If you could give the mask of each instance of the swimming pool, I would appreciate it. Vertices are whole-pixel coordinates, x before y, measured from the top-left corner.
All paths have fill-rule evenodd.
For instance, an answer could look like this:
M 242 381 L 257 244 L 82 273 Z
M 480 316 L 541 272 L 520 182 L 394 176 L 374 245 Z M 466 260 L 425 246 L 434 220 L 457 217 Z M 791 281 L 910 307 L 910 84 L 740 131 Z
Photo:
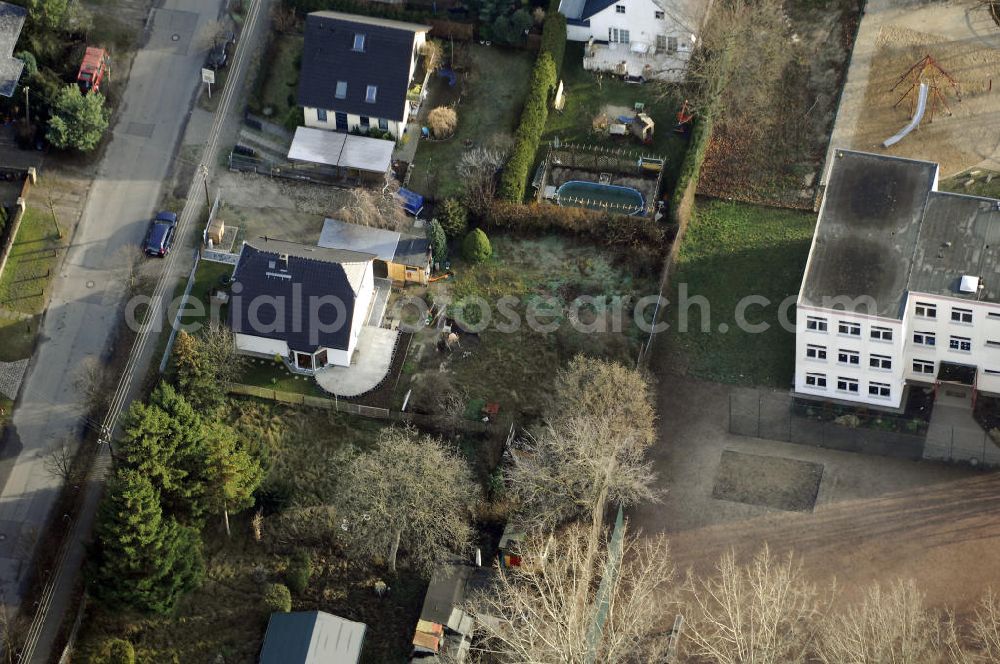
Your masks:
M 595 210 L 611 210 L 631 215 L 642 216 L 645 205 L 643 194 L 634 188 L 588 181 L 570 180 L 561 185 L 557 190 L 555 198 L 559 205 L 566 206 L 582 207 Z

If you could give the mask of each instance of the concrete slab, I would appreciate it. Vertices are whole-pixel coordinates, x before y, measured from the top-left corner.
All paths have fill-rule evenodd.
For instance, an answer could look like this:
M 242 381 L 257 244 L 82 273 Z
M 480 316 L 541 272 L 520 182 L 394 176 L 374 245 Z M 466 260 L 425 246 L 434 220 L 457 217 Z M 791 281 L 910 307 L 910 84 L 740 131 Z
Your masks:
M 317 372 L 315 376 L 318 384 L 324 391 L 342 397 L 360 396 L 378 387 L 390 370 L 399 332 L 366 325 L 361 332 L 355 356 L 350 367 L 328 367 Z

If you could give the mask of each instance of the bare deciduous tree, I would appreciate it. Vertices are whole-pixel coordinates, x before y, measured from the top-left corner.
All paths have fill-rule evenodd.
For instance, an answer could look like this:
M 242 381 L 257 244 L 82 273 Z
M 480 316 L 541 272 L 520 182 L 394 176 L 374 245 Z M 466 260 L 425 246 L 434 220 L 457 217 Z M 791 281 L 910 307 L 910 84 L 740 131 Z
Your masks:
M 689 574 L 686 586 L 687 605 L 682 649 L 690 661 L 720 664 L 793 664 L 807 661 L 814 639 L 816 622 L 823 614 L 826 602 L 821 599 L 815 587 L 804 579 L 801 566 L 791 555 L 778 560 L 765 546 L 747 565 L 738 564 L 733 553 L 726 554 L 717 565 L 715 574 L 701 580 Z
M 966 653 L 970 662 L 1000 662 L 1000 597 L 990 589 L 982 599 L 975 611 L 971 624 L 970 650 Z
M 497 184 L 497 175 L 509 155 L 509 145 L 505 145 L 495 141 L 496 145 L 489 147 L 474 147 L 464 151 L 457 165 L 458 172 L 464 183 L 466 203 L 470 209 L 478 215 L 484 214 L 495 197 Z
M 112 394 L 110 387 L 110 374 L 106 366 L 97 357 L 87 356 L 80 362 L 74 378 L 74 385 L 83 397 L 90 416 L 96 419 L 103 417 L 108 407 Z
M 863 601 L 830 615 L 822 622 L 816 646 L 818 660 L 827 664 L 840 664 L 844 662 L 859 664 L 901 664 L 909 662 L 927 663 L 953 661 L 947 654 L 947 634 L 943 615 L 926 607 L 923 594 L 918 590 L 914 581 L 897 581 L 885 589 L 878 585 L 870 587 Z
M 526 525 L 546 529 L 582 516 L 589 516 L 598 532 L 608 503 L 627 505 L 657 498 L 653 486 L 656 477 L 645 455 L 655 438 L 654 417 L 647 383 L 641 374 L 616 363 L 578 356 L 557 377 L 552 403 L 546 409 L 546 426 L 529 444 L 534 453 L 518 456 L 508 474 L 514 493 L 523 505 L 521 519 Z
M 609 560 L 607 545 L 598 556 L 591 560 L 588 528 L 574 525 L 558 536 L 535 535 L 522 544 L 524 566 L 501 569 L 494 585 L 481 596 L 472 598 L 467 609 L 476 620 L 476 630 L 481 637 L 476 650 L 481 659 L 504 664 L 527 662 L 574 664 L 592 661 L 613 664 L 654 662 L 667 641 L 661 629 L 673 574 L 666 541 L 662 536 L 639 539 L 624 534 L 620 564 Z M 609 590 L 607 618 L 599 637 L 594 630 L 600 602 L 597 581 L 606 582 Z M 595 646 L 596 659 L 589 659 L 592 640 Z
M 340 482 L 337 504 L 343 534 L 351 546 L 361 554 L 385 559 L 390 569 L 395 570 L 399 550 L 404 550 L 411 565 L 429 572 L 447 553 L 464 549 L 471 537 L 470 518 L 478 497 L 478 490 L 466 460 L 436 438 L 420 435 L 413 428 L 391 428 L 380 431 L 375 449 L 357 455 L 348 465 Z
M 403 230 L 408 224 L 408 219 L 400 204 L 390 192 L 383 193 L 358 187 L 348 191 L 348 200 L 342 208 L 337 212 L 338 218 L 351 223 L 378 228 L 393 230 Z
M 44 466 L 47 472 L 53 477 L 68 482 L 75 477 L 74 459 L 79 445 L 70 437 L 66 437 L 57 442 L 55 446 L 49 451 L 44 460 Z

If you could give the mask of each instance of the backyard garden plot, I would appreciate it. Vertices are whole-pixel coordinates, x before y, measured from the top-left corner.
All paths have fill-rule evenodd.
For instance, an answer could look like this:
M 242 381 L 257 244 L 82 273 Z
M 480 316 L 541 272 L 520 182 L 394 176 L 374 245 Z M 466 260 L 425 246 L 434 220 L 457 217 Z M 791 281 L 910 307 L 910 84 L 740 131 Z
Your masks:
M 657 292 L 656 260 L 615 253 L 604 246 L 553 236 L 533 240 L 502 235 L 493 237 L 493 258 L 477 266 L 458 261 L 453 262 L 455 277 L 431 285 L 428 300 L 444 305 L 449 318 L 462 318 L 475 327 L 481 323 L 482 309 L 471 301 L 479 297 L 489 305 L 490 324 L 477 334 L 456 333 L 455 345 L 448 349 L 438 327 L 427 328 L 415 335 L 396 391 L 401 395 L 412 389 L 411 408 L 432 414 L 479 419 L 486 404 L 497 404 L 500 416 L 524 423 L 538 416 L 556 371 L 578 353 L 615 360 L 632 367 L 646 336 L 631 318 L 637 299 Z M 572 326 L 567 307 L 581 296 L 587 297 L 579 308 L 579 319 L 582 324 L 596 323 L 590 332 Z M 534 329 L 526 322 L 529 309 L 536 310 L 543 328 Z M 513 298 L 501 306 L 500 298 Z
M 279 124 L 283 123 L 290 115 L 298 109 L 295 98 L 296 94 L 304 40 L 302 36 L 297 34 L 277 34 L 265 54 L 266 67 L 262 67 L 261 74 L 250 101 L 251 109 Z
M 419 119 L 424 122 L 429 111 L 436 107 L 454 105 L 458 116 L 458 126 L 454 135 L 445 141 L 421 139 L 412 166 L 409 188 L 430 197 L 437 198 L 461 195 L 463 187 L 457 168 L 463 153 L 470 148 L 507 143 L 513 139 L 529 84 L 534 57 L 529 51 L 480 46 L 476 44 L 455 44 L 452 68 L 458 75 L 456 85 L 452 87 L 446 77 L 432 76 L 428 84 L 428 95 L 420 110 Z M 408 136 L 403 140 L 417 140 L 417 136 Z M 445 63 L 450 62 L 446 52 Z
M 582 65 L 584 44 L 572 42 L 567 44 L 562 74 L 565 102 L 564 110 L 550 112 L 542 139 L 539 160 L 543 157 L 548 145 L 554 140 L 612 148 L 647 151 L 666 158 L 665 182 L 669 188 L 673 185 L 687 145 L 686 139 L 675 133 L 676 115 L 681 103 L 668 88 L 658 84 L 630 84 L 611 76 L 598 74 L 584 70 Z M 618 116 L 632 114 L 637 103 L 643 104 L 643 110 L 655 123 L 652 141 L 645 145 L 632 135 L 616 136 L 609 133 L 609 125 L 617 122 Z
M 666 360 L 669 368 L 703 379 L 746 385 L 765 385 L 783 388 L 790 384 L 794 367 L 794 332 L 783 328 L 780 323 L 782 312 L 786 319 L 794 321 L 794 297 L 798 294 L 816 218 L 810 213 L 699 199 L 693 219 L 681 247 L 676 272 L 666 297 L 672 302 L 668 310 L 670 352 Z M 745 320 L 752 324 L 766 323 L 769 329 L 759 333 L 740 329 L 737 323 L 737 306 L 743 298 L 753 295 L 765 297 L 769 303 L 765 307 L 755 304 L 745 310 Z M 707 300 L 707 308 L 694 304 L 685 308 L 681 288 L 686 289 L 688 299 L 701 296 Z M 681 329 L 681 310 L 687 310 L 687 330 Z M 781 312 L 780 305 L 790 297 L 788 311 Z M 703 331 L 703 320 L 709 329 Z
M 698 194 L 754 203 L 811 209 L 837 110 L 858 17 L 858 3 L 851 0 L 829 0 L 821 3 L 808 0 L 790 0 L 785 3 L 789 34 L 772 40 L 782 51 L 776 59 L 780 73 L 774 80 L 773 90 L 762 93 L 768 82 L 748 81 L 730 85 L 740 89 L 739 96 L 752 101 L 731 104 L 737 107 L 716 122 L 698 182 Z

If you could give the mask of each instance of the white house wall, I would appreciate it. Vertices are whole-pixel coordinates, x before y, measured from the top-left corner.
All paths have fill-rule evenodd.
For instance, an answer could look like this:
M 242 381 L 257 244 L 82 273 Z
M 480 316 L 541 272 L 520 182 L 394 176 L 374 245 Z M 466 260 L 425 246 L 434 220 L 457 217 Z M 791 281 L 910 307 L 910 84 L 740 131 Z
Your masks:
M 243 353 L 251 354 L 269 357 L 273 358 L 275 356 L 288 357 L 289 353 L 289 348 L 285 341 L 237 333 L 235 341 L 237 350 Z
M 615 4 L 590 17 L 590 28 L 572 25 L 567 27 L 567 39 L 573 41 L 588 41 L 591 37 L 598 41 L 608 41 L 611 28 L 628 30 L 630 43 L 640 42 L 655 46 L 657 35 L 677 38 L 679 49 L 686 49 L 690 52 L 692 31 L 690 26 L 684 27 L 671 18 L 671 12 L 666 12 L 651 0 L 623 0 L 617 4 L 625 5 L 625 14 L 617 13 Z M 656 12 L 664 12 L 664 19 L 656 19 Z
M 374 295 L 373 261 L 368 261 L 360 287 L 356 295 L 350 338 L 347 352 L 348 362 L 356 347 L 360 333 L 367 320 Z
M 798 393 L 823 399 L 844 401 L 886 408 L 899 408 L 904 390 L 903 328 L 902 321 L 799 305 L 796 315 L 796 364 L 794 390 Z M 871 383 L 889 385 L 889 397 L 869 395 Z M 854 379 L 859 387 L 856 393 L 838 388 L 838 379 Z M 826 321 L 826 331 L 808 329 L 810 318 Z M 838 331 L 841 323 L 858 325 L 859 334 L 855 335 Z M 810 374 L 823 376 L 826 380 L 826 386 L 809 385 L 807 378 Z M 825 349 L 826 359 L 808 357 L 809 346 Z M 873 354 L 877 359 L 889 358 L 891 368 L 871 367 Z M 890 330 L 891 340 L 887 341 L 873 337 L 873 329 Z M 859 363 L 841 362 L 839 356 L 842 351 L 856 355 Z
M 336 111 L 332 109 L 327 110 L 327 118 L 325 122 L 319 120 L 317 108 L 304 107 L 305 126 L 313 128 L 328 130 L 336 130 Z M 361 127 L 361 115 L 347 114 L 348 131 Z M 394 137 L 399 138 L 400 134 L 400 122 L 393 120 L 387 120 L 387 129 Z M 379 117 L 369 116 L 369 128 L 378 128 Z M 409 113 L 408 102 L 406 102 L 402 113 L 404 126 Z

